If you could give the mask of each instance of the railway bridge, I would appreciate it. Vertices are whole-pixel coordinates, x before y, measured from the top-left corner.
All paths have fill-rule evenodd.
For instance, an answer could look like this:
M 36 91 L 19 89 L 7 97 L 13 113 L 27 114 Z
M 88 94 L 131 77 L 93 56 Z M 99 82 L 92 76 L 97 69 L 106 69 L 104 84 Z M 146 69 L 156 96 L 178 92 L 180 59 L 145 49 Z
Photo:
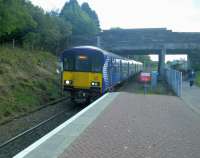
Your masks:
M 174 32 L 165 28 L 148 28 L 146 29 L 118 29 L 104 30 L 97 38 L 97 46 L 101 47 L 121 55 L 142 55 L 155 54 L 159 55 L 159 71 L 161 75 L 163 74 L 165 65 L 165 54 L 187 54 L 190 62 L 193 67 L 199 64 L 200 54 L 200 33 L 194 32 Z

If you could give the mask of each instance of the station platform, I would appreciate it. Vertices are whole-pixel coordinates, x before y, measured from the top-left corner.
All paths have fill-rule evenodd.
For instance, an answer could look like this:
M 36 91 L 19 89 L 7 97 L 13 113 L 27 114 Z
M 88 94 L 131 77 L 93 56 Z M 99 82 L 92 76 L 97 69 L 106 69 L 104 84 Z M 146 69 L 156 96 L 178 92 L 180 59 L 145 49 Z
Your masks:
M 200 117 L 189 108 L 185 104 L 180 98 L 174 96 L 154 95 L 141 95 L 128 92 L 115 92 L 113 93 L 108 93 L 94 102 L 69 120 L 64 123 L 14 157 L 15 158 L 200 158 Z
M 194 84 L 191 88 L 189 85 L 189 82 L 184 81 L 182 85 L 182 95 L 181 97 L 186 104 L 194 111 L 197 112 L 200 116 L 200 87 L 199 87 L 195 85 Z

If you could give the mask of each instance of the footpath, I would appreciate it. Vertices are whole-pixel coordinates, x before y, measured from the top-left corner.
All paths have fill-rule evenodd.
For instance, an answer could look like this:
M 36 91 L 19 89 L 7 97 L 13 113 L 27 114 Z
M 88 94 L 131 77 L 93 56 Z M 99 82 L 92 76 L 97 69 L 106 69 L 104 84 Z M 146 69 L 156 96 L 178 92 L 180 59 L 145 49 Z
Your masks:
M 181 99 L 182 97 L 182 99 L 191 109 L 199 114 L 200 114 L 200 87 L 199 87 L 195 85 L 192 87 L 189 86 L 189 82 L 184 81 L 183 83 L 182 94 Z

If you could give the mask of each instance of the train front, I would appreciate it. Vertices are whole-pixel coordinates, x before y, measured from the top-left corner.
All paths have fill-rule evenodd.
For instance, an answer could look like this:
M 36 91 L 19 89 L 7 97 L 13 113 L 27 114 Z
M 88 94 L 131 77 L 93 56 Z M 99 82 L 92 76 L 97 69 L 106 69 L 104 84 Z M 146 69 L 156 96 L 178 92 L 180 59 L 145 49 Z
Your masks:
M 100 53 L 93 50 L 87 49 L 81 49 L 76 48 L 66 51 L 62 54 L 62 58 L 63 68 L 62 79 L 63 91 L 67 91 L 70 92 L 71 96 L 71 100 L 77 102 L 82 102 L 86 101 L 89 102 L 94 98 L 102 94 L 102 75 L 103 59 L 103 55 Z

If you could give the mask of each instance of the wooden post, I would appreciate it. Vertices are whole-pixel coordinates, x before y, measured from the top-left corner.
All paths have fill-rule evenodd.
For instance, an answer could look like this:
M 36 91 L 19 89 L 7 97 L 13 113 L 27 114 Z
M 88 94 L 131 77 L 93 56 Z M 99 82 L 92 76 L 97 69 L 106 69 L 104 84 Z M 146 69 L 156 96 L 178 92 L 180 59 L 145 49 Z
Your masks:
M 13 39 L 13 50 L 15 47 L 15 39 Z

